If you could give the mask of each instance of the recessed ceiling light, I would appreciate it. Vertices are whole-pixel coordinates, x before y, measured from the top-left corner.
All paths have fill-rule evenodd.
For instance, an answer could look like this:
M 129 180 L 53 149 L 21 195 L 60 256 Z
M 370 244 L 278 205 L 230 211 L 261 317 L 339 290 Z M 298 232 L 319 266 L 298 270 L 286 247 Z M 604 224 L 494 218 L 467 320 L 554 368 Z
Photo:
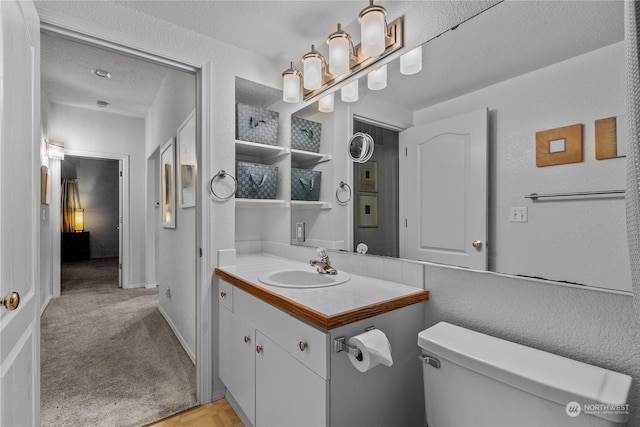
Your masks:
M 111 78 L 111 73 L 105 70 L 101 69 L 92 69 L 91 72 L 95 75 L 102 78 Z
M 99 107 L 104 108 L 108 107 L 110 104 L 108 102 L 99 100 L 96 103 Z

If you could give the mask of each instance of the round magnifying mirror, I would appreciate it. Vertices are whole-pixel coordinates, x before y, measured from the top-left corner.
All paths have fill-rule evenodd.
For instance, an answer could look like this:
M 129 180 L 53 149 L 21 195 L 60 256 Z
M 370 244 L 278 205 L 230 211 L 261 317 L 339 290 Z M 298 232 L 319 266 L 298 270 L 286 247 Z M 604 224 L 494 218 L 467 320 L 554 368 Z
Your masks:
M 370 159 L 374 151 L 375 146 L 373 138 L 368 134 L 361 132 L 356 132 L 350 139 L 347 147 L 349 156 L 355 163 L 365 163 Z

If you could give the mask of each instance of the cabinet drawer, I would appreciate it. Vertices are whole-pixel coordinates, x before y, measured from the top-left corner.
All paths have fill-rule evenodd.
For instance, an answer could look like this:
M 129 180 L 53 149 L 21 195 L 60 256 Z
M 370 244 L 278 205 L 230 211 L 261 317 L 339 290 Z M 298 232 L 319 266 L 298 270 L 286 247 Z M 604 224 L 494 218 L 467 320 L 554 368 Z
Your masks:
M 219 280 L 219 291 L 218 298 L 220 304 L 226 307 L 233 312 L 233 296 L 234 286 L 222 280 Z
M 256 328 L 270 338 L 292 356 L 312 370 L 323 379 L 329 379 L 328 359 L 329 351 L 329 334 L 315 328 L 271 305 L 237 288 L 234 291 L 234 312 L 243 317 L 256 326 Z

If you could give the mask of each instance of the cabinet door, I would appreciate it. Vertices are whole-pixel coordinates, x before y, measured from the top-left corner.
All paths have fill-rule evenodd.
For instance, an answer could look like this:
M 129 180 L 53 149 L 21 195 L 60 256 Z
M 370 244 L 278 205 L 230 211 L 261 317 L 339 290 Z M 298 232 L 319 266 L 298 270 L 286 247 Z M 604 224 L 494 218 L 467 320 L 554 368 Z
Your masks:
M 220 304 L 219 358 L 220 378 L 250 421 L 255 425 L 255 394 L 254 390 L 255 378 L 255 344 L 254 327 L 245 320 Z
M 256 358 L 256 427 L 274 427 L 327 426 L 327 395 L 328 391 L 327 382 L 288 353 L 260 332 L 256 331 L 256 338 L 257 351 Z

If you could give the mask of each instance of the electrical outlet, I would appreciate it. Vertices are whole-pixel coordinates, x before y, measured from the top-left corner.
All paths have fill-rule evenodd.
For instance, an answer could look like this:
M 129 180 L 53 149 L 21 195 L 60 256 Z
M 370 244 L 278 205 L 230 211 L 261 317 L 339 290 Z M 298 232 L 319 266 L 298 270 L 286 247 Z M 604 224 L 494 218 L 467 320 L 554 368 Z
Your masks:
M 305 240 L 305 223 L 303 222 L 297 222 L 296 225 L 296 240 L 299 242 L 304 242 Z
M 528 208 L 526 207 L 511 207 L 510 210 L 510 222 L 528 222 Z

